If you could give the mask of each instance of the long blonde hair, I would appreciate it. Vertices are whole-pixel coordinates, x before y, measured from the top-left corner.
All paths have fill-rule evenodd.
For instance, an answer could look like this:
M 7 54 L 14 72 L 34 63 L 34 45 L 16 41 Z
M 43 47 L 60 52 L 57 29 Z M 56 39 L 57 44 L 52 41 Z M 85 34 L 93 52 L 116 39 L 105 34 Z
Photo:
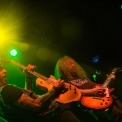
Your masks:
M 57 61 L 55 68 L 55 77 L 58 79 L 63 79 L 69 81 L 69 80 L 78 79 L 78 78 L 81 79 L 89 79 L 87 74 L 83 68 L 72 58 L 68 56 L 65 56 L 61 58 Z

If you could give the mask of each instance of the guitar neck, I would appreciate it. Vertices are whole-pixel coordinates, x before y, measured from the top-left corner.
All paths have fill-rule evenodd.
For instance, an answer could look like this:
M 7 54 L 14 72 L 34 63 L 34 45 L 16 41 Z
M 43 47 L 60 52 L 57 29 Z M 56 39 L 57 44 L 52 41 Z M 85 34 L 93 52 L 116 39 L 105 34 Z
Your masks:
M 33 75 L 46 81 L 47 79 L 48 78 L 40 74 L 35 71 L 33 71 L 29 70 L 28 72 Z M 27 67 L 13 60 L 10 60 L 10 62 L 16 65 L 24 70 L 24 69 Z
M 118 69 L 116 68 L 114 68 L 111 73 L 107 76 L 107 78 L 103 84 L 102 86 L 105 87 L 107 87 L 110 83 L 113 78 L 112 75 L 116 75 L 114 74 L 116 73 Z

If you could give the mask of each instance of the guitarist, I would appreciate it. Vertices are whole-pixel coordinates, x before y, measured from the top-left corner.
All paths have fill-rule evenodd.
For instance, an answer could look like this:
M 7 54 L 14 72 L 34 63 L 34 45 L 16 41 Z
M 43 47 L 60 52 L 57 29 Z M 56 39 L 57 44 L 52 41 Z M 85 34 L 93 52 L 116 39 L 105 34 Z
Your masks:
M 80 89 L 88 89 L 96 87 L 94 86 L 98 86 L 100 85 L 96 83 L 91 81 L 89 77 L 88 78 L 88 74 L 85 71 L 75 60 L 68 56 L 65 56 L 61 58 L 57 61 L 55 68 L 55 77 L 58 79 L 63 79 L 63 80 L 76 86 Z M 105 121 L 106 118 L 106 122 L 110 121 L 114 122 L 113 121 L 117 118 L 115 117 L 119 115 L 119 117 L 122 116 L 122 103 L 120 101 L 115 104 L 114 103 L 116 101 L 117 97 L 115 96 L 113 96 L 114 101 L 113 104 L 109 107 L 109 111 L 108 113 L 108 111 L 103 113 L 104 112 L 98 112 L 98 111 L 96 112 L 100 114 L 96 114 L 93 110 L 90 110 L 92 115 L 94 116 L 95 120 L 93 120 L 93 121 L 97 120 L 95 121 L 101 121 L 102 118 Z M 95 91 L 97 92 L 93 92 L 89 94 L 84 94 L 87 95 L 101 96 L 103 95 L 104 97 L 105 93 L 104 91 Z M 73 109 L 75 108 L 72 109 L 76 114 L 77 112 L 77 115 L 81 120 L 82 118 L 80 113 L 79 115 L 78 110 L 79 110 L 78 108 L 75 112 L 74 110 L 77 108 Z M 112 73 L 111 79 L 115 79 L 115 75 L 113 74 Z M 79 112 L 81 113 L 81 111 Z M 109 115 L 107 114 L 109 113 Z M 110 116 L 111 114 L 111 118 Z M 99 117 L 100 115 L 100 119 Z M 90 119 L 91 121 L 91 118 Z
M 46 93 L 42 95 L 35 94 L 33 91 L 29 91 L 31 90 L 30 85 L 30 76 L 28 77 L 26 82 L 28 86 L 26 86 L 27 89 L 20 88 L 16 86 L 11 84 L 7 84 L 7 72 L 5 68 L 1 65 L 0 66 L 0 116 L 6 120 L 8 122 L 28 122 L 26 121 L 33 122 L 40 122 L 47 121 L 45 122 L 51 121 L 52 118 L 51 117 L 44 114 L 48 109 L 53 99 L 54 100 L 64 89 L 65 91 L 65 86 L 63 81 L 61 80 L 58 81 L 60 82 L 54 82 L 53 87 L 51 90 Z M 56 116 L 55 117 L 55 121 L 58 122 L 59 122 L 58 118 L 60 121 L 61 122 L 67 122 L 71 120 L 73 121 L 71 122 L 80 122 L 80 121 L 74 114 L 69 111 L 62 111 L 61 113 Z M 25 70 L 25 73 L 27 73 L 26 71 L 29 70 L 31 70 L 35 68 L 35 66 L 28 65 L 28 66 Z M 50 79 L 48 80 L 54 80 L 52 79 L 48 78 Z

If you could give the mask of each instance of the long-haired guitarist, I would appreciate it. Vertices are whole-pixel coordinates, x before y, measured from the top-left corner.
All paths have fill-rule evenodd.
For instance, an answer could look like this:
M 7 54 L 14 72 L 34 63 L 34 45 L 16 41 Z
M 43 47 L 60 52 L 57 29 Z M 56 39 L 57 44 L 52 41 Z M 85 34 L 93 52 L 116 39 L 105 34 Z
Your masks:
M 99 96 L 103 93 L 95 92 L 88 94 L 84 94 L 89 96 L 83 96 L 81 100 L 81 103 L 86 106 L 85 110 L 90 108 L 91 114 L 94 116 L 95 120 L 100 121 L 99 118 L 96 113 L 93 112 L 96 111 L 97 111 L 98 114 L 100 111 L 100 119 L 102 119 L 107 122 L 112 120 L 113 122 L 116 118 L 116 115 L 120 117 L 122 116 L 122 104 L 118 99 L 114 99 L 118 97 L 112 95 L 111 97 L 110 92 L 114 91 L 112 90 L 114 89 L 109 89 L 109 85 L 112 80 L 115 79 L 115 73 L 116 73 L 118 69 L 116 68 L 112 70 L 110 74 L 108 74 L 106 79 L 104 83 L 102 84 L 98 84 L 90 80 L 89 76 L 88 75 L 82 67 L 72 58 L 68 56 L 65 56 L 61 58 L 57 61 L 55 68 L 55 77 L 58 79 L 63 79 L 63 80 L 76 86 L 77 88 L 82 89 L 90 89 L 96 87 L 96 86 L 101 87 L 101 86 L 105 88 L 106 89 L 104 94 L 106 95 L 104 96 Z M 79 118 L 84 118 L 78 112 L 79 109 L 76 110 L 78 111 L 74 111 L 76 108 L 80 108 L 78 107 L 76 107 L 78 105 L 76 104 L 75 109 L 73 107 L 73 110 L 74 112 L 78 114 Z M 104 113 L 101 114 L 101 109 L 103 109 Z M 109 110 L 109 112 L 107 111 L 106 113 L 106 110 Z M 115 102 L 116 104 L 113 103 Z M 95 97 L 96 96 L 98 97 Z
M 84 89 L 91 89 L 95 87 L 96 86 L 98 86 L 98 84 L 90 80 L 89 76 L 88 75 L 85 71 L 75 60 L 68 56 L 65 56 L 61 58 L 57 61 L 55 68 L 55 77 L 58 79 L 63 79 L 63 80 L 76 86 L 78 86 L 76 87 L 83 90 Z M 86 95 L 88 95 L 86 94 L 91 95 L 104 95 L 104 90 L 102 91 L 96 90 L 95 92 L 93 91 L 92 93 L 92 91 L 89 93 L 82 93 Z

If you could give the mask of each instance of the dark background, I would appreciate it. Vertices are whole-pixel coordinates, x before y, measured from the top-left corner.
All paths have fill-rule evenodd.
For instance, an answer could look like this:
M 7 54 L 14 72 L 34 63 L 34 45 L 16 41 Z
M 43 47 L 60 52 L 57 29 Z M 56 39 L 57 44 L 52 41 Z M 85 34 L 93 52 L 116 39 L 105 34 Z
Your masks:
M 48 77 L 54 73 L 54 68 L 56 63 L 58 59 L 65 55 L 71 56 L 73 58 L 85 69 L 93 81 L 98 83 L 102 83 L 106 80 L 106 75 L 115 67 L 122 67 L 122 5 L 121 7 L 122 1 L 116 0 L 54 0 L 0 0 L 0 29 L 1 27 L 1 20 L 3 20 L 7 17 L 10 18 L 15 17 L 11 21 L 7 20 L 8 24 L 7 26 L 11 24 L 13 27 L 17 27 L 21 28 L 17 37 L 17 38 L 6 41 L 5 47 L 0 47 L 0 56 L 9 59 L 13 59 L 19 62 L 25 66 L 30 63 L 36 65 L 37 67 L 36 71 L 45 76 Z M 8 82 L 19 86 L 24 88 L 24 75 L 22 69 L 11 63 L 4 63 L 7 69 L 8 77 Z M 115 88 L 114 92 L 122 101 L 122 72 L 116 72 L 116 78 L 113 83 Z M 11 57 L 8 53 L 11 47 L 17 48 L 20 54 L 16 57 Z M 94 63 L 92 61 L 93 56 L 99 56 L 98 62 Z M 93 74 L 96 74 L 96 81 L 92 78 Z M 83 115 L 85 119 L 87 118 L 92 121 L 92 120 L 88 118 L 90 115 L 87 116 Z M 26 44 L 27 47 L 24 47 L 23 44 Z M 18 32 L 19 29 L 16 29 L 16 31 Z M 17 20 L 15 23 L 14 19 Z M 100 74 L 95 73 L 99 72 Z M 2 43 L 1 39 L 0 43 Z
M 48 77 L 54 73 L 54 68 L 56 63 L 59 58 L 65 55 L 71 56 L 73 58 L 80 64 L 83 66 L 92 79 L 92 75 L 97 71 L 101 72 L 97 77 L 97 81 L 95 82 L 102 83 L 106 78 L 106 74 L 111 71 L 115 67 L 122 67 L 122 41 L 121 43 L 122 35 L 122 13 L 121 6 L 122 2 L 115 0 L 62 0 L 58 1 L 50 0 L 5 0 L 0 0 L 0 13 L 7 11 L 12 12 L 16 12 L 16 18 L 18 18 L 20 26 L 24 29 L 20 34 L 18 39 L 16 41 L 20 43 L 10 43 L 5 49 L 3 56 L 8 57 L 7 51 L 8 47 L 16 47 L 20 50 L 19 57 L 15 58 L 11 58 L 18 61 L 24 65 L 33 64 L 37 66 L 37 71 Z M 117 89 L 117 93 L 121 98 L 122 78 L 122 72 L 117 73 L 117 77 L 115 81 L 115 88 Z M 9 77 L 13 78 L 16 75 L 18 81 L 18 77 L 16 74 L 16 68 L 12 65 L 10 69 L 9 68 L 10 72 L 15 72 Z M 29 44 L 28 50 L 24 51 L 20 48 L 23 43 Z M 91 59 L 95 56 L 99 56 L 99 60 L 97 63 L 93 63 Z

